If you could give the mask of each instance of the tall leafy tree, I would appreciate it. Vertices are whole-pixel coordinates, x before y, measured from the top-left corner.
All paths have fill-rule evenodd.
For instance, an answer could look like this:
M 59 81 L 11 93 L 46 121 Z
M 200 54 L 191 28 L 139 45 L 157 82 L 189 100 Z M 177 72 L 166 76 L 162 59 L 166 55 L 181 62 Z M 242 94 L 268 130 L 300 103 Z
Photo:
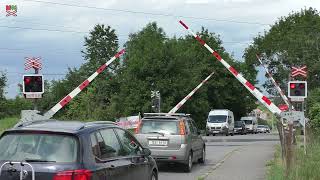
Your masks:
M 282 89 L 286 89 L 286 86 L 290 72 L 292 66 L 297 66 L 308 65 L 308 81 L 310 89 L 316 88 L 320 82 L 320 75 L 319 71 L 320 65 L 320 48 L 320 17 L 318 11 L 312 8 L 308 9 L 304 9 L 299 12 L 292 13 L 285 17 L 281 17 L 275 24 L 271 26 L 270 30 L 254 38 L 254 43 L 246 49 L 244 57 L 248 63 L 258 65 L 255 55 L 260 54 L 263 58 L 273 76 L 281 85 Z M 270 94 L 275 95 L 277 94 L 273 87 L 271 81 L 267 81 L 264 86 L 265 86 Z
M 112 112 L 116 115 L 129 115 L 141 112 L 152 112 L 151 105 L 150 90 L 160 90 L 162 97 L 162 112 L 167 112 L 172 108 L 207 76 L 213 71 L 217 73 L 204 85 L 178 112 L 192 113 L 199 125 L 204 125 L 207 114 L 211 109 L 222 108 L 227 108 L 233 110 L 238 117 L 251 110 L 255 101 L 235 78 L 217 61 L 191 36 L 187 36 L 183 38 L 168 38 L 162 29 L 158 27 L 156 23 L 150 23 L 140 31 L 130 36 L 130 40 L 126 44 L 127 52 L 125 56 L 125 65 L 122 69 L 118 77 L 120 85 L 119 93 L 113 95 L 111 101 Z M 217 35 L 210 33 L 205 28 L 198 34 L 214 48 L 218 50 L 227 61 L 243 71 L 246 74 L 250 75 L 249 79 L 254 80 L 256 72 L 253 67 L 247 66 L 243 63 L 235 61 L 225 50 L 222 46 L 221 41 Z
M 120 66 L 119 60 L 116 60 L 103 72 L 98 76 L 86 90 L 80 94 L 70 104 L 65 115 L 66 118 L 86 120 L 90 119 L 93 120 L 108 120 L 109 118 L 107 108 L 109 106 L 111 94 L 117 91 L 118 87 L 116 82 L 112 81 L 112 77 L 115 76 Z M 108 26 L 97 24 L 90 33 L 88 37 L 85 37 L 85 45 L 84 43 L 85 50 L 82 51 L 86 62 L 81 66 L 79 70 L 70 71 L 68 78 L 76 78 L 81 79 L 80 83 L 81 82 L 95 72 L 98 68 L 104 64 L 112 57 L 116 54 L 119 48 L 117 35 L 115 34 L 115 30 Z
M 1 71 L 0 78 L 0 119 L 4 117 L 6 112 L 6 100 L 4 95 L 5 91 L 5 90 L 7 79 L 4 73 L 2 72 Z

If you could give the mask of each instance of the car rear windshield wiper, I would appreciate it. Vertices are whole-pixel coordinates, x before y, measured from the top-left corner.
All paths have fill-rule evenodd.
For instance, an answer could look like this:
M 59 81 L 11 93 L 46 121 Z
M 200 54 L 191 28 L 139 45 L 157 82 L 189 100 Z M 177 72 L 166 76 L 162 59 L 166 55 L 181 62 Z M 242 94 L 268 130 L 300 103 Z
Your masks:
M 57 161 L 53 161 L 38 159 L 25 159 L 25 162 L 55 162 Z
M 166 134 L 160 132 L 154 131 L 149 132 L 147 133 L 154 133 L 159 134 L 163 136 Z

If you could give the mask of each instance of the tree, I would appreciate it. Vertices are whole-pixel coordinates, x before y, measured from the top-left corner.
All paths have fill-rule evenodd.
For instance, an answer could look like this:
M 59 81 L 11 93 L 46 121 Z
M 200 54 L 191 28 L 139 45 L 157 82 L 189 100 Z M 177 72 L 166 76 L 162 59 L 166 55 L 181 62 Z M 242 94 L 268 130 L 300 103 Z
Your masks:
M 1 100 L 5 99 L 4 93 L 5 95 L 5 90 L 7 79 L 5 73 L 1 72 L 0 75 L 0 100 L 3 99 Z
M 158 27 L 156 23 L 150 23 L 140 31 L 130 36 L 130 40 L 126 44 L 125 63 L 117 77 L 120 85 L 119 93 L 113 95 L 111 99 L 111 109 L 115 116 L 120 115 L 125 116 L 135 114 L 139 112 L 152 112 L 150 94 L 151 90 L 159 90 L 162 96 L 162 111 L 167 112 L 172 108 L 193 89 L 206 77 L 213 71 L 217 73 L 177 112 L 191 113 L 200 126 L 204 126 L 206 118 L 210 109 L 225 108 L 233 110 L 238 118 L 243 115 L 252 110 L 255 100 L 239 82 L 217 61 L 191 36 L 187 36 L 183 38 L 168 38 L 162 29 Z M 203 28 L 199 35 L 214 48 L 218 50 L 222 57 L 231 64 L 248 75 L 250 80 L 254 80 L 256 72 L 253 67 L 247 66 L 243 63 L 235 61 L 232 56 L 225 52 L 219 37 Z
M 120 68 L 120 64 L 118 60 L 116 60 L 91 83 L 89 87 L 79 94 L 70 104 L 64 114 L 64 118 L 70 119 L 89 120 L 87 119 L 96 120 L 110 120 L 107 109 L 110 102 L 111 95 L 117 91 L 118 87 L 116 82 L 111 79 L 116 75 L 119 68 Z M 86 62 L 77 70 L 69 70 L 67 77 L 67 82 L 77 82 L 77 85 L 67 85 L 70 87 L 74 88 L 96 71 L 97 69 L 108 61 L 112 57 L 116 54 L 119 48 L 118 39 L 115 33 L 115 30 L 108 26 L 97 24 L 87 37 L 85 37 L 84 51 L 82 51 Z
M 6 100 L 4 95 L 5 91 L 4 88 L 5 90 L 7 80 L 5 75 L 2 71 L 1 73 L 0 76 L 0 119 L 4 117 L 5 117 L 6 109 Z
M 280 85 L 281 89 L 286 90 L 287 88 L 288 77 L 292 66 L 298 66 L 307 65 L 308 69 L 308 75 L 307 79 L 308 83 L 308 89 L 311 92 L 319 86 L 320 80 L 320 75 L 319 71 L 320 65 L 320 32 L 320 17 L 318 11 L 312 8 L 304 9 L 299 12 L 292 13 L 285 17 L 281 17 L 274 25 L 272 25 L 269 31 L 265 31 L 263 35 L 260 35 L 254 38 L 254 43 L 245 50 L 244 58 L 251 64 L 258 65 L 255 55 L 259 54 L 263 57 L 264 61 L 268 66 L 269 71 L 272 73 L 275 79 Z M 271 81 L 268 80 L 264 85 L 269 93 L 275 96 L 278 95 Z M 313 108 L 312 112 L 316 112 L 312 103 L 308 103 L 308 109 Z M 302 80 L 304 79 L 298 76 L 297 80 Z M 313 101 L 309 96 L 308 100 L 309 102 Z
M 264 35 L 260 35 L 254 38 L 254 43 L 245 50 L 244 58 L 251 64 L 260 65 L 256 59 L 256 54 L 259 54 L 263 57 L 264 61 L 268 66 L 269 70 L 280 85 L 282 89 L 286 89 L 288 77 L 292 66 L 308 65 L 308 85 L 310 90 L 316 88 L 320 82 L 320 75 L 319 71 L 320 65 L 320 38 L 320 17 L 318 11 L 312 8 L 308 9 L 304 9 L 299 12 L 292 13 L 285 17 L 281 17 L 275 24 L 271 26 L 270 30 L 264 32 Z M 266 87 L 268 92 L 273 95 L 277 95 L 277 93 L 274 89 L 271 81 L 267 81 L 264 86 Z

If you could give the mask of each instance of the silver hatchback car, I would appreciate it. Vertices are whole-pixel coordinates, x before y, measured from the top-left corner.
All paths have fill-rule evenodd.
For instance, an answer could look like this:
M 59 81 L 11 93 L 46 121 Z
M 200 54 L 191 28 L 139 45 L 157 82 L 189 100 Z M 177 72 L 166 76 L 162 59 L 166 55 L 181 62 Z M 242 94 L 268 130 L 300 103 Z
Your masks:
M 201 163 L 205 163 L 206 152 L 205 148 L 205 143 L 200 133 L 196 127 L 194 122 L 190 115 L 186 114 L 179 113 L 175 114 L 159 113 L 145 113 L 144 116 L 136 130 L 136 137 L 143 146 L 148 148 L 151 150 L 153 158 L 158 162 L 170 163 L 174 162 L 183 164 L 185 172 L 190 172 L 192 168 L 193 163 L 197 161 Z

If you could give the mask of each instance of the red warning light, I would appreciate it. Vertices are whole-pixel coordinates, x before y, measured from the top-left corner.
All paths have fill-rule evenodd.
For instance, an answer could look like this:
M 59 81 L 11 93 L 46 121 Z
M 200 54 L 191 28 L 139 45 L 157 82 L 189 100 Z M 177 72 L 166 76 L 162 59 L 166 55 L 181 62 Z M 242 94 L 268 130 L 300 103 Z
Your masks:
M 28 84 L 30 84 L 31 80 L 32 79 L 28 77 L 24 79 L 24 83 L 27 85 Z
M 291 82 L 290 87 L 291 89 L 295 89 L 296 88 L 296 84 L 292 83 Z

